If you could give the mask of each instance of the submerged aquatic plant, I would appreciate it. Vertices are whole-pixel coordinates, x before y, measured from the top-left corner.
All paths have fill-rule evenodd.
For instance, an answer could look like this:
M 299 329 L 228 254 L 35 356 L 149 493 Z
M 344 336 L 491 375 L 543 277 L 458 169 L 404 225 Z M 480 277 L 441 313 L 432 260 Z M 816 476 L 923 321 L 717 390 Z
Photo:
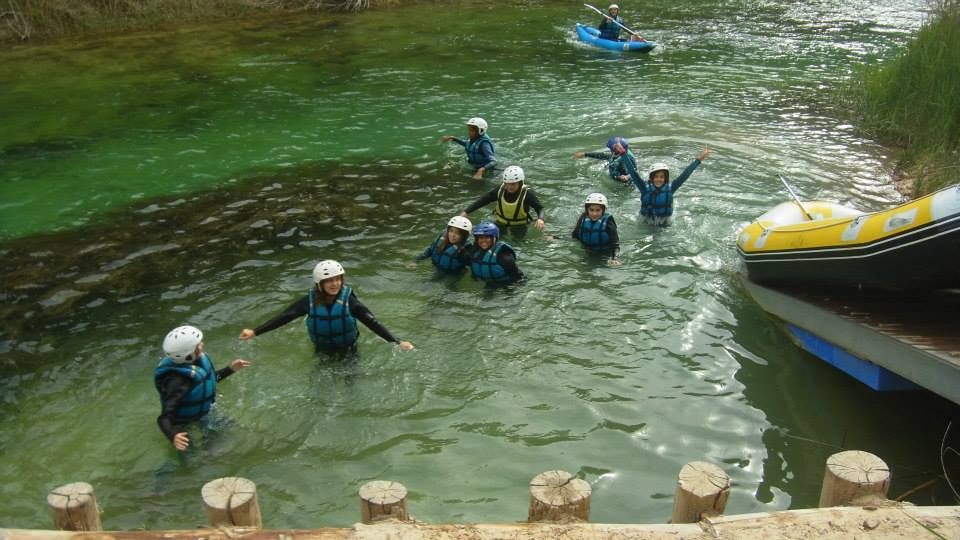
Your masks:
M 0 342 L 9 350 L 47 334 L 67 332 L 130 301 L 147 301 L 172 288 L 183 289 L 196 281 L 228 271 L 241 261 L 286 257 L 316 259 L 318 245 L 328 245 L 367 230 L 382 230 L 408 210 L 394 204 L 399 192 L 419 189 L 429 171 L 395 165 L 366 165 L 362 175 L 349 165 L 309 164 L 254 176 L 233 185 L 182 196 L 171 196 L 141 201 L 134 206 L 113 212 L 98 223 L 67 231 L 24 237 L 0 243 L 0 318 L 6 322 L 0 332 Z

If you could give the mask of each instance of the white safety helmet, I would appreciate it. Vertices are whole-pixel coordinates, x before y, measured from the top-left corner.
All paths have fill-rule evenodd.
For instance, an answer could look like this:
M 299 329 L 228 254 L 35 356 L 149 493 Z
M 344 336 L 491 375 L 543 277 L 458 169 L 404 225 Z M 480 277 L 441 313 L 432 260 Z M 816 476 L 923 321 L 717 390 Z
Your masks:
M 478 130 L 480 135 L 485 134 L 488 126 L 486 121 L 482 118 L 478 117 L 474 117 L 469 119 L 466 123 L 466 125 L 471 126 L 475 126 Z
M 324 280 L 345 274 L 345 271 L 341 264 L 334 260 L 323 260 L 316 265 L 313 271 L 313 278 L 315 283 L 319 285 Z
M 471 221 L 465 217 L 459 216 L 453 216 L 448 222 L 448 227 L 452 227 L 463 230 L 469 235 L 473 227 Z
M 605 209 L 608 203 L 607 199 L 603 194 L 599 193 L 590 193 L 586 198 L 584 202 L 584 206 L 593 204 L 602 205 Z
M 647 177 L 650 181 L 654 172 L 660 171 L 664 171 L 666 174 L 666 180 L 669 180 L 669 176 L 670 172 L 667 164 L 661 162 L 657 162 L 650 166 L 647 172 Z
M 619 6 L 616 4 L 611 4 L 608 9 L 608 10 L 619 9 Z
M 162 346 L 165 354 L 169 357 L 176 363 L 183 364 L 192 362 L 195 359 L 193 355 L 198 345 L 202 342 L 203 336 L 202 332 L 198 329 L 192 326 L 185 325 L 176 328 L 170 331 L 165 338 Z
M 502 180 L 503 183 L 514 183 L 521 182 L 525 180 L 525 175 L 523 170 L 520 166 L 513 165 L 506 168 L 503 173 Z

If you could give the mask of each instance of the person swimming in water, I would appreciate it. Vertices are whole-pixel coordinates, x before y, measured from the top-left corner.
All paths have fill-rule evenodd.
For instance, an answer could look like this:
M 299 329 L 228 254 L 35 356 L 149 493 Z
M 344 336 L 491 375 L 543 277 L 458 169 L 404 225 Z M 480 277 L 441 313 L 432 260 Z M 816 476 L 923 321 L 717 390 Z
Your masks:
M 338 355 L 355 352 L 359 335 L 357 321 L 361 322 L 384 340 L 396 344 L 403 351 L 414 349 L 412 342 L 399 340 L 390 333 L 359 300 L 352 289 L 344 283 L 345 270 L 341 264 L 334 260 L 326 260 L 318 262 L 313 271 L 314 286 L 309 289 L 306 295 L 295 301 L 277 316 L 254 329 L 243 329 L 238 338 L 247 340 L 275 329 L 306 315 L 306 327 L 309 337 L 318 353 Z

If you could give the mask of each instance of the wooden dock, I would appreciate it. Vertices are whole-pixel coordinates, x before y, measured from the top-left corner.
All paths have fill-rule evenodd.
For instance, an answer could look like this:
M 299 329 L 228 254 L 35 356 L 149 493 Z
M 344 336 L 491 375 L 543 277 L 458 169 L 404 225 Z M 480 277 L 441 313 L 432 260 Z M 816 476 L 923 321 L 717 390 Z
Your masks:
M 696 524 L 606 524 L 584 523 L 557 524 L 543 523 L 430 525 L 387 521 L 367 525 L 357 524 L 350 528 L 291 529 L 264 529 L 231 527 L 170 531 L 79 532 L 42 530 L 0 529 L 0 540 L 176 540 L 196 539 L 217 540 L 505 540 L 714 540 L 718 539 L 757 540 L 865 539 L 886 540 L 960 539 L 960 507 L 867 506 L 863 507 L 840 507 L 704 518 Z
M 743 279 L 744 286 L 757 303 L 766 311 L 787 323 L 787 328 L 801 347 L 879 390 L 862 376 L 874 365 L 960 405 L 960 291 L 954 290 L 918 293 L 863 291 L 840 292 L 793 288 L 771 288 Z M 889 389 L 904 389 L 903 385 L 892 382 Z M 881 373 L 876 384 L 884 385 L 884 380 Z

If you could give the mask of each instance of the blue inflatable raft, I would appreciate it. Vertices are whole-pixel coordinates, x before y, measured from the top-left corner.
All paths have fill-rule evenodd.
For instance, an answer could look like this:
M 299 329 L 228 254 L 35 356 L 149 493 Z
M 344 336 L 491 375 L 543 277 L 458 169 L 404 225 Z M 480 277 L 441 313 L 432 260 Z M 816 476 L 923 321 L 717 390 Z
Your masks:
M 599 31 L 597 28 L 577 23 L 576 28 L 577 34 L 580 40 L 591 45 L 601 48 L 619 51 L 648 52 L 655 48 L 657 43 L 648 41 L 616 41 L 599 38 Z

